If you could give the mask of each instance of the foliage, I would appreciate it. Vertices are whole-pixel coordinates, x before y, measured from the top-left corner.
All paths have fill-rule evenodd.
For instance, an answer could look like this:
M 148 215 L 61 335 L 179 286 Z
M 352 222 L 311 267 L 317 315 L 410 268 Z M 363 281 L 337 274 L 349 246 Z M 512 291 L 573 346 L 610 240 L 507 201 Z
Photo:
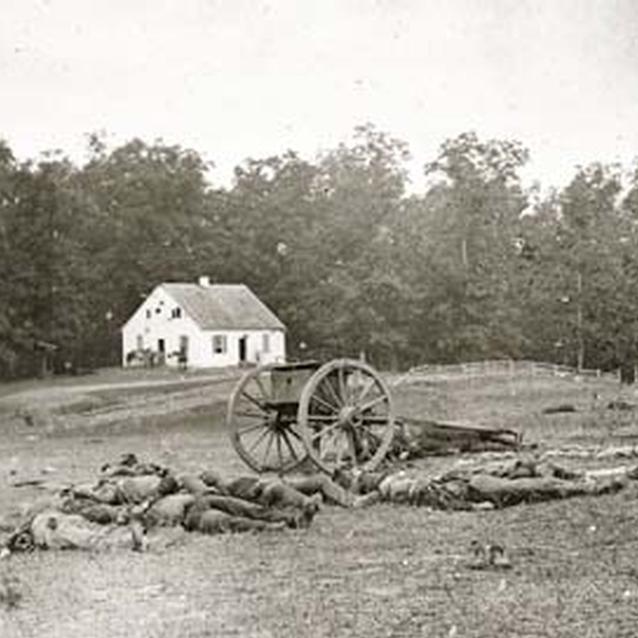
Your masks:
M 575 364 L 609 367 L 631 364 L 638 354 L 638 170 L 626 182 L 619 167 L 596 164 L 578 169 L 566 189 L 544 195 L 523 189 L 519 175 L 530 154 L 520 143 L 510 140 L 483 140 L 470 131 L 443 142 L 436 157 L 424 166 L 430 184 L 423 194 L 407 194 L 407 144 L 369 125 L 356 128 L 351 139 L 309 161 L 290 150 L 278 156 L 246 160 L 237 168 L 231 188 L 212 188 L 209 178 L 210 164 L 195 151 L 157 141 L 151 144 L 135 139 L 110 150 L 99 136 L 90 136 L 88 163 L 79 167 L 57 152 L 28 162 L 17 162 L 7 144 L 0 143 L 0 341 L 0 375 L 13 376 L 36 372 L 42 362 L 41 344 L 56 345 L 56 359 L 92 366 L 119 361 L 119 328 L 149 291 L 161 281 L 188 281 L 206 273 L 215 282 L 246 282 L 279 314 L 288 327 L 291 356 L 366 356 L 378 365 L 398 368 L 425 361 L 455 361 L 486 357 L 533 357 Z

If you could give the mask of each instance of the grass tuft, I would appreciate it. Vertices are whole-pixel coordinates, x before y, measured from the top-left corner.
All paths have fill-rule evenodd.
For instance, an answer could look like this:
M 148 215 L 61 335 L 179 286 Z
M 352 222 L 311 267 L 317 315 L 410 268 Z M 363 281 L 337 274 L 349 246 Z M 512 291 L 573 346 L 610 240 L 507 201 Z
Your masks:
M 17 577 L 13 574 L 7 571 L 2 571 L 0 574 L 0 606 L 4 608 L 8 611 L 15 609 L 19 606 L 23 599 L 20 583 Z

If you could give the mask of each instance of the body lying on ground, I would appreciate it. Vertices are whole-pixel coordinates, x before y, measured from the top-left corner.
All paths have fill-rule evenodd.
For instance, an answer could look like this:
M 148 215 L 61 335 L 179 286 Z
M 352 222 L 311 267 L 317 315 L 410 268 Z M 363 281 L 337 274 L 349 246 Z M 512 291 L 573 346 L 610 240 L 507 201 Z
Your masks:
M 361 473 L 348 477 L 350 488 L 358 494 L 353 503 L 353 507 L 364 507 L 381 501 L 450 510 L 462 510 L 494 508 L 586 495 L 599 495 L 615 492 L 625 487 L 632 478 L 638 478 L 638 473 L 634 470 L 601 473 L 573 471 L 551 463 L 539 463 L 529 458 L 519 458 L 512 461 L 470 469 L 452 471 L 435 477 L 414 476 L 402 471 L 391 473 Z
M 91 549 L 125 545 L 140 548 L 139 536 L 156 527 L 181 526 L 186 530 L 210 534 L 229 532 L 273 530 L 285 528 L 304 528 L 310 525 L 323 502 L 349 506 L 349 493 L 325 475 L 296 477 L 286 481 L 280 479 L 248 476 L 226 481 L 215 471 L 206 471 L 198 475 L 176 475 L 156 465 L 139 463 L 133 455 L 126 455 L 119 464 L 105 466 L 97 483 L 74 485 L 56 496 L 55 504 L 36 512 L 12 535 L 8 545 L 13 551 L 40 548 L 78 548 Z
M 27 550 L 35 548 L 72 548 L 95 549 L 126 546 L 141 550 L 146 543 L 145 534 L 150 530 L 175 528 L 207 534 L 304 528 L 310 525 L 322 503 L 348 507 L 364 507 L 380 501 L 448 510 L 491 509 L 573 496 L 608 494 L 622 489 L 632 480 L 638 480 L 638 468 L 612 472 L 582 472 L 526 457 L 471 468 L 465 467 L 436 476 L 414 475 L 404 471 L 368 472 L 343 470 L 335 473 L 334 480 L 321 474 L 279 478 L 244 476 L 228 481 L 211 469 L 198 475 L 175 475 L 165 468 L 147 464 L 137 464 L 128 457 L 124 465 L 108 466 L 95 484 L 76 485 L 57 494 L 50 503 L 33 511 L 11 536 L 7 545 L 10 550 Z

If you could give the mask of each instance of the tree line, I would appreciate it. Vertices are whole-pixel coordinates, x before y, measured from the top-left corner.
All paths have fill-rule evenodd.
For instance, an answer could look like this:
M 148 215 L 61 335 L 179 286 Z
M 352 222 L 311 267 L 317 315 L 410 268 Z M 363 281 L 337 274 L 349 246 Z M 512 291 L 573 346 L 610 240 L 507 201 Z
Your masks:
M 53 348 L 55 361 L 88 368 L 119 363 L 120 327 L 154 286 L 163 281 L 192 281 L 206 273 L 214 282 L 247 283 L 281 318 L 289 329 L 289 349 L 293 357 L 366 356 L 379 367 L 403 368 L 422 362 L 452 362 L 482 358 L 525 357 L 589 367 L 633 366 L 638 350 L 638 171 L 599 163 L 577 168 L 568 186 L 548 193 L 522 186 L 520 172 L 529 159 L 528 149 L 515 140 L 484 140 L 470 132 L 445 141 L 424 168 L 428 187 L 420 194 L 408 192 L 408 145 L 369 124 L 356 129 L 352 139 L 309 160 L 292 151 L 262 159 L 248 159 L 236 168 L 231 187 L 215 187 L 209 179 L 210 164 L 196 151 L 158 141 L 151 144 L 135 139 L 110 150 L 99 135 L 89 137 L 88 160 L 79 166 L 60 153 L 49 153 L 30 161 L 18 161 L 7 144 L 0 142 L 0 374 L 4 378 L 34 374 L 46 348 Z

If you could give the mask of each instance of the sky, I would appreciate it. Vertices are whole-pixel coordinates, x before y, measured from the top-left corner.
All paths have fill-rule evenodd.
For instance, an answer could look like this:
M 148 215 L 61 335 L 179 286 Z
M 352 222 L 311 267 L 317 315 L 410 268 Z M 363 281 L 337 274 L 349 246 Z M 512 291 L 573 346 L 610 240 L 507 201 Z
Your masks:
M 540 180 L 545 187 L 564 185 L 574 173 L 574 167 L 594 161 L 631 163 L 638 154 L 638 2 L 631 0 L 0 0 L 0 135 L 20 159 L 33 158 L 45 150 L 60 149 L 80 164 L 86 157 L 87 134 L 102 130 L 112 146 L 138 136 L 150 142 L 158 138 L 194 149 L 217 166 L 210 176 L 215 184 L 229 183 L 233 168 L 248 157 L 261 158 L 292 149 L 309 158 L 348 139 L 356 125 L 368 122 L 409 143 L 413 158 L 410 168 L 415 191 L 421 186 L 423 164 L 435 158 L 440 143 L 470 129 L 487 138 L 517 139 L 530 149 L 532 161 L 525 171 L 526 181 Z

